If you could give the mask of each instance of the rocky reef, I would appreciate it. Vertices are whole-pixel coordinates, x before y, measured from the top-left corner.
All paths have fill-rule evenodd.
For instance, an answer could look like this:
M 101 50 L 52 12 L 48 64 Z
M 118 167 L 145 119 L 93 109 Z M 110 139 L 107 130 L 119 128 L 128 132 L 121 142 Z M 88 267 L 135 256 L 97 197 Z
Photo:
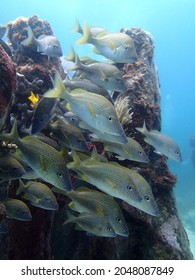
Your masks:
M 165 157 L 155 154 L 152 147 L 145 143 L 142 134 L 134 128 L 142 126 L 145 119 L 148 129 L 161 129 L 160 89 L 158 71 L 154 61 L 154 42 L 151 34 L 139 28 L 121 29 L 121 31 L 131 36 L 134 41 L 139 60 L 134 63 L 116 65 L 122 72 L 128 88 L 127 92 L 120 94 L 121 98 L 128 97 L 128 108 L 132 113 L 130 123 L 123 123 L 126 135 L 132 137 L 142 145 L 150 160 L 149 164 L 133 162 L 125 159 L 120 164 L 137 171 L 147 180 L 151 187 L 160 213 L 159 217 L 153 217 L 123 202 L 117 200 L 122 210 L 130 232 L 129 237 L 104 238 L 85 235 L 82 231 L 75 231 L 72 224 L 63 227 L 67 202 L 67 198 L 61 195 L 56 195 L 61 209 L 55 213 L 28 205 L 34 219 L 30 222 L 23 222 L 9 219 L 9 231 L 7 237 L 7 259 L 111 259 L 167 260 L 176 259 L 181 260 L 193 259 L 188 238 L 178 213 L 173 189 L 176 185 L 176 177 L 169 171 Z M 19 121 L 19 128 L 22 135 L 31 126 L 32 110 L 28 98 L 31 91 L 41 95 L 52 86 L 50 77 L 57 68 L 64 79 L 66 75 L 58 58 L 51 58 L 49 63 L 47 57 L 36 52 L 35 47 L 24 48 L 19 44 L 26 36 L 26 26 L 30 25 L 36 37 L 43 33 L 49 35 L 53 34 L 48 22 L 34 16 L 30 18 L 20 18 L 8 24 L 8 38 L 11 44 L 13 61 L 0 46 L 0 72 L 1 76 L 0 95 L 0 117 L 6 116 L 3 122 L 2 129 L 9 131 L 16 116 Z M 13 181 L 8 191 L 14 198 L 18 185 L 18 181 Z M 4 217 L 4 209 L 0 205 L 0 219 Z M 116 99 L 115 92 L 112 96 Z M 105 152 L 104 156 L 110 157 Z

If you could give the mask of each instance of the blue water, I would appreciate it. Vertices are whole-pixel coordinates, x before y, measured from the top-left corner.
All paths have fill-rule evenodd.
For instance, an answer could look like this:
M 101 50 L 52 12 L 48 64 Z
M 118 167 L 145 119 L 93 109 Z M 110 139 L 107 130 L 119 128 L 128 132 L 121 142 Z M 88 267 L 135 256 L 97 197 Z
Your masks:
M 195 223 L 195 187 L 195 171 L 190 160 L 191 154 L 191 148 L 189 144 L 190 137 L 195 134 L 195 92 L 194 88 L 195 42 L 194 34 L 195 20 L 194 14 L 195 8 L 195 0 L 118 0 L 57 0 L 53 1 L 43 0 L 7 0 L 1 2 L 1 24 L 5 24 L 10 21 L 14 20 L 20 16 L 28 17 L 36 14 L 41 18 L 49 21 L 55 34 L 59 39 L 63 48 L 64 55 L 68 55 L 70 50 L 70 45 L 75 46 L 75 42 L 79 35 L 70 31 L 77 18 L 82 25 L 86 20 L 91 25 L 104 27 L 110 31 L 118 31 L 123 27 L 139 27 L 152 33 L 155 43 L 155 60 L 159 70 L 161 89 L 162 123 L 162 131 L 174 138 L 181 148 L 183 159 L 182 163 L 174 162 L 169 159 L 169 165 L 172 172 L 177 175 L 178 181 L 175 191 L 180 212 L 186 227 L 189 231 L 192 249 L 195 255 Z M 80 56 L 92 55 L 89 46 L 76 46 L 75 48 Z M 186 221 L 186 217 L 191 218 Z

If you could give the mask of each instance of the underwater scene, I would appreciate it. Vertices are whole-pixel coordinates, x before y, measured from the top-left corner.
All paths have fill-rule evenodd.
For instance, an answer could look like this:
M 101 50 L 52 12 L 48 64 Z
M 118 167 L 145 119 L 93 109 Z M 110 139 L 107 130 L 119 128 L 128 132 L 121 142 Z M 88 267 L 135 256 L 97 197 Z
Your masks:
M 0 33 L 0 260 L 157 260 L 193 260 L 195 253 L 195 144 L 194 112 L 195 96 L 193 88 L 193 66 L 195 62 L 193 51 L 195 44 L 193 36 L 195 20 L 194 15 L 195 2 L 191 0 L 172 1 L 164 0 L 155 1 L 151 0 L 100 0 L 96 1 L 82 0 L 30 1 L 16 0 L 1 2 Z

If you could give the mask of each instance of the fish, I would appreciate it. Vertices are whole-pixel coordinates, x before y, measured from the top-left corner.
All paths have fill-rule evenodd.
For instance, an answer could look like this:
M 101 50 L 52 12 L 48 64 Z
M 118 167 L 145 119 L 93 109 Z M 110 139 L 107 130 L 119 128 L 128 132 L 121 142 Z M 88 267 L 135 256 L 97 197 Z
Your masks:
M 63 55 L 61 46 L 59 41 L 55 36 L 49 35 L 44 35 L 44 34 L 38 37 L 38 39 L 36 39 L 30 26 L 28 25 L 27 29 L 28 35 L 28 37 L 21 42 L 21 45 L 26 46 L 28 46 L 32 44 L 37 46 L 37 51 L 41 53 L 43 55 L 47 55 L 49 60 L 50 57 L 60 57 Z
M 18 195 L 24 192 L 24 194 L 22 197 L 30 201 L 31 204 L 36 207 L 48 210 L 58 210 L 59 208 L 56 198 L 50 188 L 46 185 L 40 182 L 32 181 L 28 181 L 24 184 L 22 180 L 20 180 L 20 184 L 18 189 L 17 190 L 16 194 Z
M 127 85 L 126 85 L 121 72 L 116 66 L 109 63 L 99 62 L 90 63 L 89 65 L 86 65 L 82 63 L 81 62 L 78 56 L 79 55 L 76 55 L 75 66 L 74 66 L 69 70 L 81 70 L 81 74 L 80 77 L 86 79 L 91 80 L 91 81 L 107 90 L 110 90 L 119 92 L 123 92 L 127 91 Z
M 137 130 L 143 134 L 145 135 L 144 141 L 155 148 L 155 151 L 164 155 L 167 157 L 177 161 L 182 161 L 181 151 L 180 151 L 179 147 L 175 141 L 175 140 L 168 136 L 156 130 L 154 130 L 148 131 L 146 127 L 145 120 L 143 126 L 144 127 L 136 127 L 136 131 Z
M 112 227 L 106 218 L 93 213 L 82 213 L 77 216 L 78 217 L 69 214 L 69 218 L 62 224 L 65 225 L 69 223 L 76 223 L 77 225 L 76 229 L 78 230 L 82 230 L 86 231 L 88 235 L 91 235 L 105 237 L 116 237 L 116 233 L 114 231 Z
M 0 158 L 0 183 L 1 183 L 5 181 L 13 180 L 21 178 L 21 176 L 25 174 L 26 172 L 24 168 L 17 159 L 14 158 L 10 156 L 5 156 Z
M 91 92 L 99 94 L 105 97 L 113 104 L 113 101 L 108 91 L 102 87 L 98 85 L 87 79 L 83 79 L 76 78 L 69 80 L 67 79 L 63 81 L 64 86 L 70 90 L 70 91 L 76 89 L 76 88 L 80 88 L 89 92 Z
M 37 104 L 39 100 L 40 99 L 38 94 L 33 94 L 35 93 L 31 91 L 31 95 L 27 98 L 31 101 L 31 106 L 34 110 L 37 106 Z
M 6 32 L 6 27 L 0 24 L 0 38 L 1 40 L 4 36 Z
M 83 89 L 76 89 L 68 93 L 65 88 L 63 84 L 62 80 L 58 72 L 56 70 L 53 89 L 49 90 L 45 93 L 44 92 L 44 97 L 52 98 L 56 97 L 57 98 L 62 98 L 66 100 L 70 105 L 71 111 L 77 115 L 81 121 L 89 127 L 91 131 L 98 135 L 98 133 L 103 134 L 109 134 L 113 142 L 115 141 L 121 143 L 127 143 L 127 139 L 124 131 L 120 123 L 116 112 L 114 107 L 110 101 L 104 97 L 100 95 L 82 90 Z
M 55 112 L 58 101 L 58 99 L 54 98 L 50 98 L 50 99 L 43 97 L 42 97 L 40 101 L 38 103 L 33 115 L 32 120 L 31 133 L 34 134 L 38 133 L 40 131 L 44 128 L 45 128 L 49 121 L 55 116 Z
M 27 136 L 21 139 L 18 134 L 17 127 L 17 123 L 15 119 L 11 132 L 11 133 L 0 134 L 0 139 L 6 141 L 13 141 L 18 147 L 21 153 L 24 160 L 36 173 L 38 177 L 51 184 L 55 186 L 64 190 L 71 190 L 72 186 L 69 173 L 66 165 L 66 161 L 60 153 L 52 147 L 47 144 L 40 141 L 32 136 Z
M 18 199 L 8 198 L 2 202 L 6 209 L 6 217 L 12 219 L 14 219 L 22 221 L 30 221 L 32 218 L 32 216 L 28 207 L 24 202 Z
M 118 155 L 114 156 L 120 160 L 124 160 L 127 159 L 133 161 L 141 162 L 145 163 L 149 163 L 149 159 L 145 152 L 139 143 L 135 140 L 133 138 L 127 137 L 128 141 L 128 143 L 126 144 L 115 143 L 104 140 L 102 140 L 96 136 L 94 135 L 90 135 L 90 140 L 93 142 L 103 142 L 104 144 L 104 150 L 108 152 L 111 152 L 116 154 Z
M 109 195 L 103 193 L 98 191 L 92 190 L 88 188 L 84 187 L 80 187 L 74 191 L 67 192 L 66 195 L 72 200 L 69 204 L 70 208 L 81 213 L 83 212 L 92 213 L 106 217 L 112 226 L 116 234 L 127 237 L 129 233 L 128 227 L 127 226 L 123 215 L 121 210 L 119 206 L 114 199 L 114 198 Z
M 50 135 L 55 139 L 56 139 L 63 145 L 71 149 L 74 149 L 79 151 L 86 152 L 88 151 L 88 148 L 87 143 L 83 135 L 79 129 L 71 124 L 67 123 L 64 121 L 63 121 L 58 120 L 49 125 L 49 126 L 51 133 Z
M 77 176 L 79 179 L 89 183 L 95 186 L 100 190 L 114 197 L 119 198 L 124 201 L 131 205 L 133 200 L 139 201 L 143 200 L 134 182 L 129 174 L 129 169 L 122 166 L 112 164 L 108 162 L 98 162 L 92 158 L 88 160 L 81 161 L 74 150 L 73 152 L 72 150 L 73 162 L 68 163 L 67 167 L 77 172 Z
M 133 200 L 132 205 L 133 206 L 144 212 L 153 216 L 159 216 L 159 211 L 154 197 L 150 186 L 143 176 L 142 176 L 137 172 L 133 170 L 131 170 L 130 168 L 129 173 L 137 188 L 142 198 L 142 199 L 141 203 Z
M 53 139 L 44 135 L 44 134 L 39 133 L 33 136 L 36 138 L 40 141 L 49 145 L 50 146 L 51 146 L 57 150 L 57 151 L 61 151 L 61 146 Z
M 118 33 L 113 32 L 104 34 L 103 32 L 96 36 L 95 36 L 90 32 L 90 28 L 88 24 L 85 24 L 83 31 L 83 36 L 77 40 L 77 44 L 83 44 L 87 43 L 91 44 L 95 46 L 94 51 L 96 54 L 100 54 L 113 61 L 119 63 L 132 63 L 138 61 L 138 57 L 135 48 L 133 39 L 128 35 L 124 33 Z

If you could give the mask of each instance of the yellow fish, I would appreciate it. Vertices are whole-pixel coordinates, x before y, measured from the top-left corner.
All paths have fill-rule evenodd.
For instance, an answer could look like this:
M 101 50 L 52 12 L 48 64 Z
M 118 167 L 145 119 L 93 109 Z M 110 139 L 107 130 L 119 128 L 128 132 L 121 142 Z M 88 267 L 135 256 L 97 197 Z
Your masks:
M 31 90 L 31 94 L 28 98 L 32 103 L 31 102 L 31 106 L 34 110 L 37 106 L 37 104 L 39 100 L 40 99 L 38 94 L 34 94 Z

